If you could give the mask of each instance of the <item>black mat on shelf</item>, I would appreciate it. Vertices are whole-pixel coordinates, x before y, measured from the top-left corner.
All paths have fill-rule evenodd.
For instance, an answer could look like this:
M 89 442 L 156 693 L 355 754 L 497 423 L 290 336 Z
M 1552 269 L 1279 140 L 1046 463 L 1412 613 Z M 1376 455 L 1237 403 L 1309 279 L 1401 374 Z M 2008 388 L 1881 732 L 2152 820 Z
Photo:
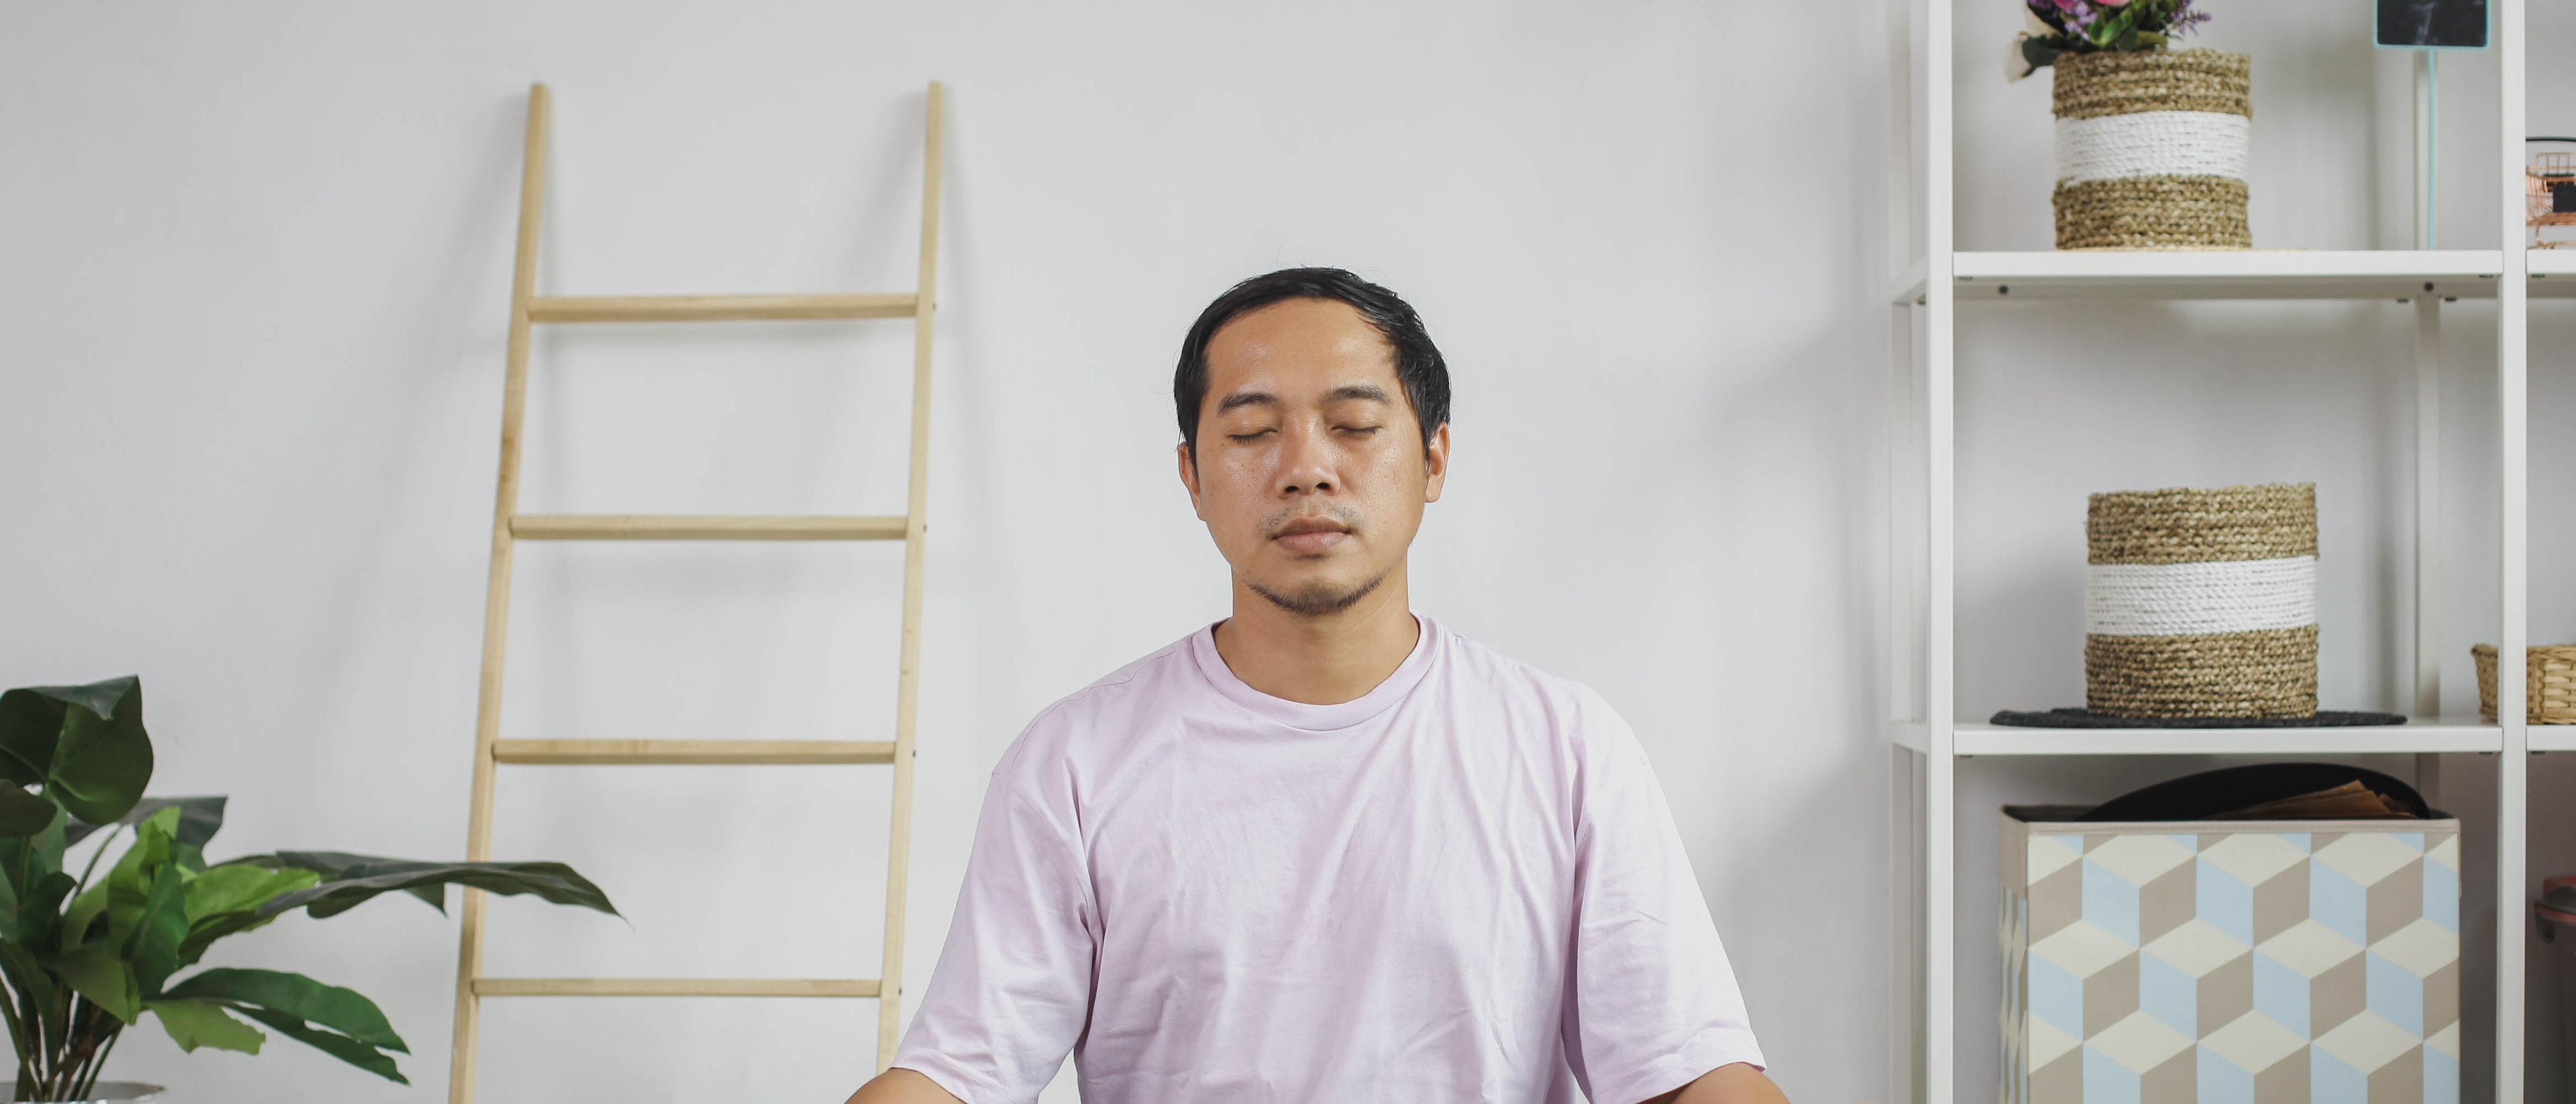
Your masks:
M 2041 711 L 2000 711 L 1991 718 L 1992 724 L 2019 727 L 2077 729 L 2134 729 L 2157 728 L 2184 729 L 2289 728 L 2376 726 L 2405 725 L 2407 718 L 2397 714 L 2361 711 L 2322 711 L 2305 718 L 2209 718 L 2189 717 L 2151 718 L 2112 716 L 2075 707 Z

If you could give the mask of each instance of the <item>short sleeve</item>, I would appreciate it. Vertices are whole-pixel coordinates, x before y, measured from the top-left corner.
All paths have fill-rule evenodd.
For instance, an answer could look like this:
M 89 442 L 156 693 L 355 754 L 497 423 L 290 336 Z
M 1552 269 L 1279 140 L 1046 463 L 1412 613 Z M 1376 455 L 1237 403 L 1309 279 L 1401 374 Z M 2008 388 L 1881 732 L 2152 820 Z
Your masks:
M 1632 1104 L 1687 1084 L 1709 1071 L 1736 1062 L 1764 1065 L 1734 975 L 1688 861 L 1669 806 L 1633 733 L 1599 697 L 1585 690 L 1580 710 L 1578 806 L 1575 828 L 1575 934 L 1563 1029 L 1572 1070 L 1588 1098 L 1601 1104 Z
M 1018 1104 L 1033 1101 L 1058 1070 L 1088 1022 L 1098 928 L 1069 784 L 1025 777 L 1015 747 L 988 788 L 951 928 L 932 977 L 891 1065 L 918 1071 L 970 1104 Z

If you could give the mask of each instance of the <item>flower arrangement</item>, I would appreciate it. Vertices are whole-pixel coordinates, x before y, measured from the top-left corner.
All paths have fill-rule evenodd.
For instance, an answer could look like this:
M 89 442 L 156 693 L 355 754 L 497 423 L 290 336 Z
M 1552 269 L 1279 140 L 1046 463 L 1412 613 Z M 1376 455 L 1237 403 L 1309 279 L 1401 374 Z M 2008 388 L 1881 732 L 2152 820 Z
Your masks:
M 2194 10 L 2194 0 L 2026 0 L 2025 9 L 2029 27 L 2015 36 L 2006 60 L 2007 79 L 2017 81 L 2052 63 L 2063 53 L 2136 52 L 2162 49 L 2210 18 L 2206 13 Z

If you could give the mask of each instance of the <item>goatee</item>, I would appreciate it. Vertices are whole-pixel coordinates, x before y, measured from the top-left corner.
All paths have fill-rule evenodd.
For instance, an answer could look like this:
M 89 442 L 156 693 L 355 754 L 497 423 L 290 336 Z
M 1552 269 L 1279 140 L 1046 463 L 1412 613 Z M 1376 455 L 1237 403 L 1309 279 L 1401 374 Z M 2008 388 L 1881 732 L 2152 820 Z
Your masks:
M 1245 580 L 1248 587 L 1278 608 L 1293 615 L 1310 618 L 1322 617 L 1347 610 L 1378 587 L 1386 577 L 1386 572 L 1348 590 L 1336 591 L 1320 583 L 1293 593 L 1282 593 Z

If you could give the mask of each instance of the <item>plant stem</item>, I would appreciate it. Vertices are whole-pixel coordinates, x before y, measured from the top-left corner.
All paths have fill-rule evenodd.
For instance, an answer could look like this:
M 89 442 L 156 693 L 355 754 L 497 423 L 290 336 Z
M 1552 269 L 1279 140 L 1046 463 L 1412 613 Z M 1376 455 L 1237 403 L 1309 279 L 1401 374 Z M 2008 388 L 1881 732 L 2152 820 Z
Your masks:
M 65 1097 L 71 1100 L 85 1099 L 91 1095 L 98 1078 L 102 1075 L 105 1062 L 122 1035 L 122 1027 L 111 1028 L 104 1043 L 95 1050 L 90 1058 L 77 1073 Z
M 102 1009 L 82 996 L 75 995 L 63 1035 L 50 1059 L 50 1067 L 45 1080 L 50 1099 L 59 1100 L 69 1099 L 71 1084 L 79 1068 L 97 1045 L 89 1036 Z
M 30 1083 L 41 1084 L 49 1070 L 50 1057 L 57 1043 L 57 1033 L 53 1029 L 54 1021 L 45 1014 L 49 1011 L 59 1011 L 59 1008 L 47 1009 L 42 1002 L 30 999 L 29 1018 L 35 1023 L 34 1039 L 28 1064 L 32 1075 Z M 57 1001 L 62 1000 L 58 989 L 55 995 Z
M 26 1065 L 29 1055 L 29 1030 L 19 1008 L 24 997 L 11 988 L 0 999 L 0 1016 L 5 1016 L 12 1045 L 22 1070 Z
M 107 835 L 101 839 L 97 848 L 86 865 L 84 871 L 71 894 L 67 897 L 66 901 L 77 899 L 80 894 L 87 886 L 94 870 L 116 836 L 124 830 L 124 826 L 120 824 L 111 827 Z

